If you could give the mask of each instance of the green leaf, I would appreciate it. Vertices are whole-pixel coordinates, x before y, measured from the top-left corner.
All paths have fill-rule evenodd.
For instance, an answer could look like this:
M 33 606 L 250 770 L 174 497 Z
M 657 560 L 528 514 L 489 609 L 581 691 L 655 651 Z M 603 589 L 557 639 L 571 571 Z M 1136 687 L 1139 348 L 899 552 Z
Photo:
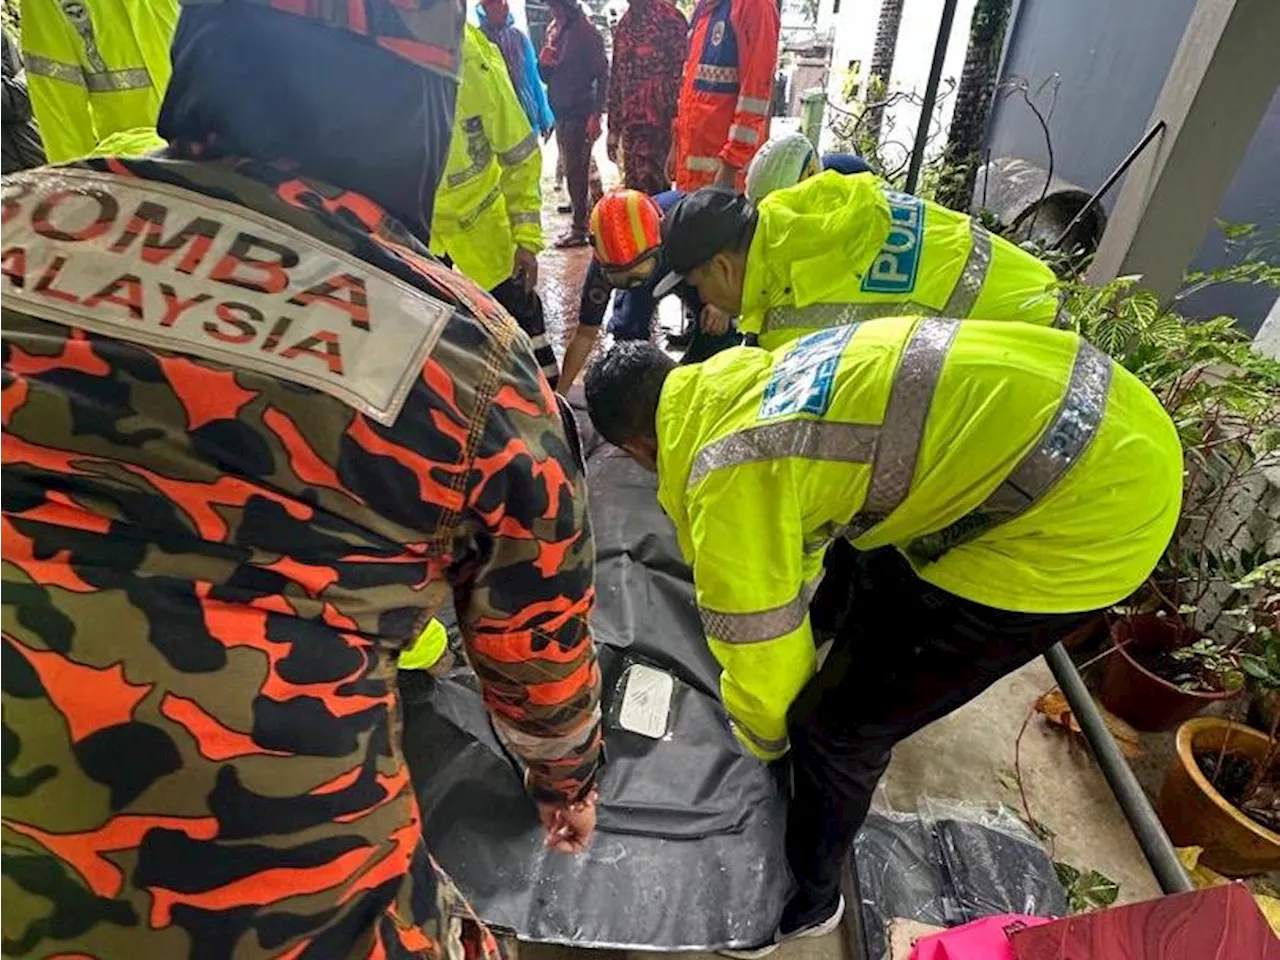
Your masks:
M 1099 907 L 1109 906 L 1115 903 L 1118 898 L 1120 888 L 1117 882 L 1095 870 L 1090 870 L 1077 880 L 1075 884 L 1077 895 L 1094 906 Z
M 1078 913 L 1113 905 L 1118 898 L 1120 889 L 1119 884 L 1098 871 L 1092 869 L 1083 872 L 1072 865 L 1060 861 L 1054 863 L 1056 875 L 1066 894 L 1069 909 L 1071 913 Z

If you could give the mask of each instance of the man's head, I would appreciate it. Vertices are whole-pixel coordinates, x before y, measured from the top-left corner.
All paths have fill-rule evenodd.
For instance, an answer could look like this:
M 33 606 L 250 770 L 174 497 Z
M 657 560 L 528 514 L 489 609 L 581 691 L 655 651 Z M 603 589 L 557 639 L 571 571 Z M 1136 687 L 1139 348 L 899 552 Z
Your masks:
M 663 222 L 662 237 L 667 267 L 672 271 L 655 287 L 655 295 L 663 296 L 683 279 L 695 286 L 701 299 L 732 316 L 740 313 L 748 250 L 755 230 L 758 215 L 752 204 L 743 196 L 719 187 L 705 187 L 687 196 L 674 206 Z
M 746 196 L 756 205 L 773 191 L 792 186 L 821 172 L 821 161 L 811 141 L 802 134 L 794 133 L 767 141 L 755 155 L 748 168 L 745 187 Z
M 663 386 L 668 375 L 675 366 L 675 361 L 654 345 L 646 341 L 623 341 L 614 345 L 587 372 L 585 386 L 588 413 L 595 427 L 605 439 L 624 450 L 646 469 L 656 470 L 658 451 L 656 427 L 656 416 Z
M 173 72 L 157 124 L 161 137 L 203 158 L 230 155 L 283 164 L 303 176 L 369 197 L 421 238 L 428 238 L 435 191 L 447 161 L 463 23 L 463 5 L 446 0 L 362 0 L 360 17 L 348 14 L 345 4 L 262 3 L 206 3 L 184 6 L 172 46 Z
M 548 0 L 548 7 L 551 14 L 554 18 L 562 22 L 568 18 L 579 10 L 577 0 Z
M 496 26 L 504 25 L 507 21 L 510 12 L 507 0 L 480 0 L 480 5 L 489 23 Z
M 595 256 L 609 285 L 624 289 L 639 286 L 648 281 L 656 269 L 661 253 L 661 211 L 651 197 L 637 190 L 618 189 L 609 191 L 595 206 L 590 215 L 590 230 Z

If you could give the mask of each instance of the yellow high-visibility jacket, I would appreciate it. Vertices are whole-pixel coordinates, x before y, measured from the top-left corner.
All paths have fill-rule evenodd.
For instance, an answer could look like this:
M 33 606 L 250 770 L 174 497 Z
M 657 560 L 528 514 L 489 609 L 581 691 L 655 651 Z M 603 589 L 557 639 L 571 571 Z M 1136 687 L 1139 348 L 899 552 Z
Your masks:
M 476 26 L 467 23 L 463 37 L 461 71 L 448 164 L 436 196 L 432 228 L 432 252 L 449 255 L 460 271 L 488 290 L 512 276 L 516 246 L 537 253 L 543 249 L 540 184 L 542 151 L 512 85 L 501 53 Z
M 427 670 L 436 664 L 448 647 L 448 635 L 445 627 L 439 620 L 432 618 L 414 642 L 400 654 L 397 668 L 407 670 Z
M 165 148 L 169 145 L 158 133 L 154 127 L 141 127 L 112 133 L 99 142 L 94 150 L 88 155 L 98 157 L 139 157 Z
M 135 128 L 154 128 L 171 73 L 170 48 L 178 17 L 178 0 L 23 0 L 21 42 L 31 101 L 49 161 L 55 163 L 88 156 L 110 135 Z
M 757 335 L 761 346 L 769 350 L 813 330 L 884 316 L 926 315 L 1020 321 L 1046 326 L 1054 324 L 1059 312 L 1055 275 L 1045 263 L 1000 237 L 992 235 L 973 218 L 925 200 L 891 190 L 872 173 L 847 176 L 829 170 L 789 188 L 773 192 L 760 202 L 757 228 L 748 255 L 739 330 Z
M 664 386 L 657 414 L 659 501 L 675 525 L 683 554 L 693 566 L 698 606 L 711 651 L 722 665 L 721 696 L 743 743 L 764 759 L 777 758 L 787 749 L 786 709 L 815 670 L 808 606 L 828 544 L 841 535 L 862 551 L 891 545 L 903 553 L 921 578 L 952 594 L 996 608 L 1021 612 L 1066 613 L 1104 608 L 1137 590 L 1158 561 L 1174 529 L 1181 501 L 1182 455 L 1174 424 L 1142 382 L 1073 333 L 1024 324 L 894 317 L 818 331 L 774 352 L 740 347 L 673 371 Z

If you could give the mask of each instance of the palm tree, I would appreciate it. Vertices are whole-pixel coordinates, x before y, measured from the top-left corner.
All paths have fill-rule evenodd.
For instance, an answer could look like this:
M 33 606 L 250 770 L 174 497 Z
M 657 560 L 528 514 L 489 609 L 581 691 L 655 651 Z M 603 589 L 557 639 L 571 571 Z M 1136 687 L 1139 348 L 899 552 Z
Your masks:
M 882 0 L 867 87 L 867 97 L 873 101 L 881 100 L 887 91 L 894 60 L 905 0 Z M 868 111 L 869 115 L 866 125 L 867 132 L 873 140 L 878 141 L 883 119 L 883 107 L 874 107 Z
M 958 210 L 966 210 L 971 201 L 987 127 L 999 78 L 1000 59 L 1012 7 L 1012 0 L 976 0 L 971 23 L 966 58 L 959 83 L 943 164 L 944 175 L 937 191 L 937 201 Z

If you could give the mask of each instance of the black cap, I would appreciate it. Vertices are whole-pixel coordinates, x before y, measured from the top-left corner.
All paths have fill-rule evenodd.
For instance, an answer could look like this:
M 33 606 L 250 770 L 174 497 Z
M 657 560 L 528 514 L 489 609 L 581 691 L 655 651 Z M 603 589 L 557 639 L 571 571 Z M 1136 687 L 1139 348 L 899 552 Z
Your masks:
M 654 294 L 658 297 L 664 296 L 682 282 L 689 271 L 705 263 L 718 253 L 733 246 L 745 228 L 756 216 L 755 209 L 745 196 L 721 187 L 705 187 L 687 195 L 673 206 L 662 220 L 662 246 L 665 265 L 670 272 L 655 285 Z

